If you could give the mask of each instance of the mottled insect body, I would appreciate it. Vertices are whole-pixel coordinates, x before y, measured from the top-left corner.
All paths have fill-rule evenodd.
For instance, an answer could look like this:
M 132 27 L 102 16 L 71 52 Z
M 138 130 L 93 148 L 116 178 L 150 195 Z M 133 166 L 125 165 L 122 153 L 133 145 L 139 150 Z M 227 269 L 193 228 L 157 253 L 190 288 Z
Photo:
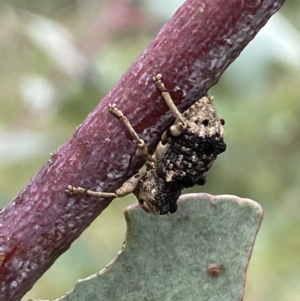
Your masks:
M 143 140 L 139 138 L 127 119 L 120 110 L 117 109 L 115 105 L 110 105 L 110 111 L 120 119 L 132 136 L 137 142 L 140 154 L 146 159 L 146 164 L 147 168 L 145 172 L 141 172 L 135 175 L 127 181 L 114 193 L 106 193 L 93 191 L 82 188 L 69 185 L 66 191 L 70 194 L 82 193 L 93 196 L 102 197 L 121 197 L 132 192 L 136 195 L 142 208 L 149 213 L 160 214 L 167 214 L 174 213 L 177 209 L 177 201 L 183 188 L 194 186 L 196 184 L 203 185 L 206 181 L 206 174 L 219 154 L 225 151 L 226 145 L 223 140 L 224 132 L 224 120 L 219 118 L 213 105 L 213 99 L 207 96 L 202 97 L 193 105 L 181 114 L 176 107 L 165 87 L 161 80 L 162 76 L 158 73 L 153 79 L 170 109 L 176 118 L 174 123 L 163 135 L 153 155 L 149 155 L 147 148 Z
M 226 146 L 223 140 L 224 132 L 224 120 L 220 119 L 217 114 L 210 98 L 206 96 L 199 100 L 182 114 L 185 125 L 180 135 L 176 136 L 172 135 L 170 129 L 166 131 L 165 139 L 160 142 L 155 153 L 162 153 L 164 154 L 160 160 L 159 164 L 155 164 L 158 176 L 162 177 L 168 182 L 175 182 L 179 187 L 184 188 L 193 186 L 196 184 L 203 185 L 206 180 L 205 173 L 209 170 L 218 154 L 225 152 Z M 176 120 L 174 124 L 176 128 L 181 120 Z

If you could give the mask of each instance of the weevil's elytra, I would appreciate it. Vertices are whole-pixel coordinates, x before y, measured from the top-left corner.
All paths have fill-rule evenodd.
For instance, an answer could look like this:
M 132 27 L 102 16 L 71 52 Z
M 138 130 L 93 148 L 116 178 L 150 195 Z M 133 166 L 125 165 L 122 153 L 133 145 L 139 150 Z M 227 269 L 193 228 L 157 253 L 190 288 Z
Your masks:
M 137 134 L 126 117 L 114 104 L 109 107 L 111 113 L 119 118 L 136 142 L 140 154 L 146 161 L 146 171 L 138 173 L 125 182 L 115 193 L 96 192 L 79 187 L 68 186 L 66 192 L 71 195 L 80 193 L 101 198 L 106 197 L 121 197 L 133 192 L 138 199 L 139 203 L 144 210 L 150 213 L 157 214 L 169 214 L 174 213 L 177 209 L 177 201 L 183 188 L 191 187 L 196 184 L 200 185 L 204 185 L 206 181 L 206 174 L 216 159 L 218 155 L 226 150 L 226 145 L 224 142 L 224 128 L 225 120 L 219 118 L 213 104 L 213 99 L 208 96 L 204 96 L 184 112 L 180 113 L 171 98 L 163 83 L 161 74 L 156 74 L 153 79 L 157 87 L 161 92 L 164 99 L 176 119 L 174 123 L 168 130 L 164 132 L 160 141 L 153 155 L 150 155 L 144 141 Z
M 167 182 L 175 182 L 182 188 L 194 186 L 196 183 L 202 185 L 206 182 L 205 175 L 218 155 L 226 150 L 226 146 L 223 140 L 224 130 L 223 126 L 224 120 L 222 122 L 217 115 L 211 99 L 208 97 L 203 97 L 197 102 L 183 113 L 183 115 L 186 126 L 185 130 L 178 136 L 173 136 L 170 129 L 166 131 L 166 135 L 168 143 L 162 146 L 158 145 L 158 149 L 165 149 L 164 156 L 160 159 L 161 163 L 157 168 L 157 175 L 166 179 Z M 178 120 L 173 124 L 176 126 Z

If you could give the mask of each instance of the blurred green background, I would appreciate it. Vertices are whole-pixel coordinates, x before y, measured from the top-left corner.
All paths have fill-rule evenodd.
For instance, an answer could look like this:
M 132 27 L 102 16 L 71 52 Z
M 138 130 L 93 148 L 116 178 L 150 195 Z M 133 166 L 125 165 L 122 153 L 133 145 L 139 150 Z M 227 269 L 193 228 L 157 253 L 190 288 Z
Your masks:
M 184 1 L 109 0 L 103 1 L 88 0 L 32 1 L 0 1 L 0 203 L 2 207 L 9 202 L 40 168 L 53 152 L 72 134 L 76 127 L 107 93 L 155 36 L 161 27 Z M 300 301 L 300 272 L 297 267 L 300 263 L 300 170 L 299 166 L 300 156 L 300 104 L 299 100 L 300 88 L 300 1 L 290 0 L 268 23 L 224 74 L 219 82 L 210 92 L 215 98 L 219 114 L 226 119 L 226 133 L 227 152 L 220 156 L 209 175 L 207 184 L 194 190 L 217 194 L 234 194 L 256 200 L 264 207 L 265 217 L 258 235 L 247 277 L 245 301 L 285 300 Z M 122 245 L 125 233 L 124 208 L 135 201 L 133 195 L 121 200 L 115 200 L 38 282 L 22 300 L 32 298 L 51 299 L 56 298 L 71 290 L 76 281 L 99 271 L 115 258 Z

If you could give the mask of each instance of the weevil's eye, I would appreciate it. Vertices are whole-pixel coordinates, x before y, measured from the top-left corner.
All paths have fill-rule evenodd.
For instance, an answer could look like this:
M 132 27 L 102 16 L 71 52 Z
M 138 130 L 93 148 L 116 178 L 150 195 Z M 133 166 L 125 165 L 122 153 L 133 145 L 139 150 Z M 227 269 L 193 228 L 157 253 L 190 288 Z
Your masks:
M 220 122 L 223 127 L 225 124 L 225 120 L 224 119 L 220 119 Z
M 204 119 L 202 122 L 202 123 L 204 126 L 208 126 L 209 122 L 209 120 L 208 119 Z
M 144 207 L 145 201 L 142 199 L 138 199 L 138 201 L 141 207 L 144 209 Z

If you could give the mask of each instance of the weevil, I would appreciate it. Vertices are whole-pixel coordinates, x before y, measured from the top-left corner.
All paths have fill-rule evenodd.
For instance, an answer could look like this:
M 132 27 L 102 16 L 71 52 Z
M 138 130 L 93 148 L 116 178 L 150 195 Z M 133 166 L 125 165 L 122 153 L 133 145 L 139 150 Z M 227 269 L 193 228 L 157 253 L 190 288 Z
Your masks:
M 102 198 L 109 197 L 122 197 L 132 192 L 137 198 L 141 207 L 148 213 L 159 214 L 171 214 L 177 211 L 177 201 L 183 188 L 191 187 L 196 184 L 200 185 L 204 185 L 206 181 L 206 174 L 216 159 L 218 155 L 226 150 L 226 145 L 224 142 L 224 128 L 225 120 L 219 118 L 214 106 L 212 97 L 206 96 L 201 98 L 184 112 L 180 113 L 173 101 L 162 80 L 162 74 L 157 74 L 152 78 L 157 87 L 161 92 L 162 96 L 175 118 L 174 124 L 164 132 L 159 142 L 153 155 L 149 155 L 148 149 L 143 139 L 140 138 L 124 114 L 119 110 L 115 104 L 110 104 L 109 109 L 112 114 L 118 117 L 128 131 L 136 142 L 139 153 L 146 161 L 146 171 L 142 171 L 136 174 L 128 180 L 119 188 L 113 193 L 94 191 L 80 187 L 75 187 L 70 185 L 65 189 L 69 195 L 80 194 Z

